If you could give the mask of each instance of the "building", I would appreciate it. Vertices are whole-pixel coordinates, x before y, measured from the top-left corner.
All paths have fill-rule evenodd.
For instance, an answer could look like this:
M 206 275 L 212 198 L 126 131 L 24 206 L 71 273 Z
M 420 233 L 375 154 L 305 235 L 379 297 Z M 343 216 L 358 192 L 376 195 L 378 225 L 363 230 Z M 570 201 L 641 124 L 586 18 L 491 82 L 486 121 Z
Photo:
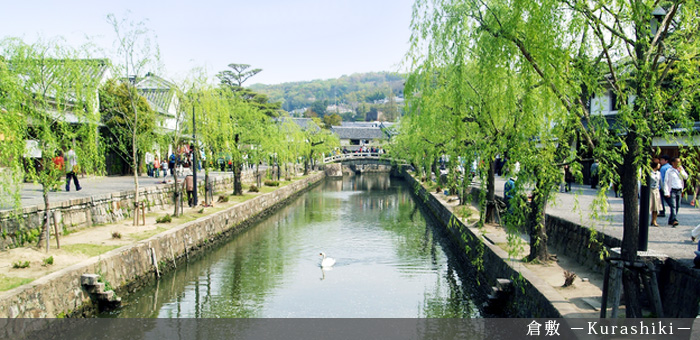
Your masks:
M 340 141 L 340 147 L 352 151 L 359 150 L 362 146 L 373 147 L 378 147 L 386 144 L 389 140 L 389 135 L 380 127 L 378 125 L 362 126 L 363 124 L 356 125 L 332 126 L 331 131 L 337 135 Z

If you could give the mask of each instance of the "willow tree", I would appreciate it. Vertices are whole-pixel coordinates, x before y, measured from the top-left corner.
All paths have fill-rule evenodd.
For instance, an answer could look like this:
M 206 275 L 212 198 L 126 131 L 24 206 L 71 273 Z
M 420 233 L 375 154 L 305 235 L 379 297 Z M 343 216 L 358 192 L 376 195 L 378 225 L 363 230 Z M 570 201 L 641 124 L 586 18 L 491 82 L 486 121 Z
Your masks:
M 41 185 L 44 204 L 45 216 L 39 241 L 45 240 L 48 252 L 50 211 L 49 192 L 65 181 L 62 170 L 54 164 L 53 159 L 59 152 L 74 149 L 78 157 L 80 173 L 94 173 L 102 168 L 102 159 L 98 156 L 97 133 L 97 125 L 99 121 L 99 113 L 96 93 L 103 73 L 107 66 L 105 60 L 83 59 L 85 52 L 73 49 L 58 41 L 39 41 L 33 44 L 26 44 L 15 38 L 3 42 L 3 49 L 10 74 L 9 83 L 3 86 L 15 86 L 15 90 L 5 92 L 6 109 L 9 118 L 14 115 L 17 121 L 4 123 L 10 148 L 6 151 L 12 156 L 7 161 L 11 162 L 10 168 L 19 169 L 18 162 L 26 161 L 24 178 Z M 18 140 L 27 141 L 28 151 L 21 160 L 16 153 L 16 144 Z M 56 223 L 56 246 L 60 246 Z
M 138 156 L 140 149 L 139 141 L 140 127 L 144 125 L 143 122 L 154 118 L 141 110 L 139 93 L 132 89 L 139 80 L 144 77 L 148 67 L 157 67 L 157 61 L 159 54 L 158 47 L 154 40 L 154 35 L 146 26 L 144 22 L 134 22 L 128 18 L 118 19 L 114 14 L 108 14 L 107 20 L 114 30 L 116 37 L 115 43 L 119 62 L 116 66 L 116 74 L 121 76 L 128 90 L 124 91 L 127 99 L 128 109 L 114 112 L 122 117 L 123 128 L 128 130 L 128 134 L 131 141 L 131 156 L 134 184 L 134 205 L 133 224 L 138 225 L 139 207 L 139 161 Z
M 482 30 L 515 46 L 543 83 L 570 114 L 576 118 L 578 130 L 588 149 L 601 163 L 602 176 L 607 181 L 620 180 L 623 202 L 623 224 L 622 259 L 630 264 L 637 259 L 639 227 L 637 191 L 640 169 L 646 169 L 652 151 L 651 142 L 653 137 L 673 138 L 670 127 L 690 126 L 687 101 L 697 89 L 699 71 L 696 65 L 700 27 L 697 2 L 679 1 L 660 2 L 639 0 L 625 2 L 560 0 L 511 2 L 499 0 L 450 1 L 450 3 L 459 3 L 466 15 L 477 22 Z M 639 276 L 633 269 L 624 269 L 623 280 L 628 317 L 641 317 Z M 593 93 L 614 93 L 620 104 L 613 124 L 594 113 L 601 108 L 590 107 L 587 102 Z M 540 16 L 545 19 L 539 23 L 540 30 L 530 30 L 512 23 L 521 21 L 518 17 Z
M 21 111 L 21 104 L 27 101 L 26 93 L 21 90 L 21 79 L 18 74 L 10 70 L 10 66 L 5 58 L 0 55 L 0 183 L 0 206 L 17 208 L 21 207 L 21 184 L 23 175 L 22 158 L 24 153 L 27 122 L 26 118 Z

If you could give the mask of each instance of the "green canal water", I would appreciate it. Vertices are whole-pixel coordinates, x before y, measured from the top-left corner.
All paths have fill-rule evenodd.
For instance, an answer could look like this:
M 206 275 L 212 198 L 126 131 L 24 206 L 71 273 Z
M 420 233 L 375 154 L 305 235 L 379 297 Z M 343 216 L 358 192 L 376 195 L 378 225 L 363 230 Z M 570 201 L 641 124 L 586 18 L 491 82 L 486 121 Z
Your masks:
M 384 175 L 362 175 L 336 180 L 326 180 L 265 220 L 240 233 L 221 246 L 165 275 L 156 283 L 124 298 L 122 309 L 104 314 L 100 317 L 155 318 L 368 318 L 473 318 L 481 316 L 470 295 L 472 281 L 462 272 L 445 239 L 444 232 L 419 208 L 406 182 Z M 337 260 L 336 264 L 328 271 L 320 267 L 320 251 Z

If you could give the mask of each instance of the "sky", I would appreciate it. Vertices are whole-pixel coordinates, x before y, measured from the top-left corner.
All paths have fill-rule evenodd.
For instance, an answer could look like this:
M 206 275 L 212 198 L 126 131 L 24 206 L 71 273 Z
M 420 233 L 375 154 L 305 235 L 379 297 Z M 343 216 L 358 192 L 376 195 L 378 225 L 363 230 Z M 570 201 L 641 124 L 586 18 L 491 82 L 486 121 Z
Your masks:
M 25 0 L 19 1 L 1 0 L 0 5 L 0 37 L 18 37 L 29 43 L 42 39 L 62 37 L 75 48 L 89 41 L 104 50 L 95 57 L 113 57 L 116 35 L 106 16 L 111 13 L 120 19 L 127 18 L 135 22 L 144 21 L 148 29 L 155 33 L 160 51 L 161 72 L 168 79 L 181 80 L 188 76 L 193 68 L 204 68 L 211 77 L 231 63 L 249 64 L 264 71 L 247 81 L 246 85 L 257 83 L 269 84 L 334 78 L 355 73 L 383 71 L 402 71 L 401 63 L 409 47 L 410 23 L 413 0 L 304 0 L 156 1 L 148 0 L 133 1 Z

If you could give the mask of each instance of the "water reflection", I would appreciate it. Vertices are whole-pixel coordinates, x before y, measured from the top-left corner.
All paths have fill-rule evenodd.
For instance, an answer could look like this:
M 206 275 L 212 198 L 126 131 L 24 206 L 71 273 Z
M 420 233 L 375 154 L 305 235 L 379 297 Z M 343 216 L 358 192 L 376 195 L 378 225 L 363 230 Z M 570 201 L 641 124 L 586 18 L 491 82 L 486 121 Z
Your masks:
M 125 307 L 104 317 L 246 318 L 262 317 L 479 317 L 479 312 L 471 301 L 466 287 L 471 283 L 465 282 L 455 258 L 446 247 L 442 234 L 413 200 L 408 186 L 385 175 L 363 175 L 337 180 L 328 180 L 264 221 L 237 236 L 226 244 L 165 276 L 156 284 L 124 299 Z M 337 260 L 334 269 L 320 268 L 318 254 L 322 251 Z

